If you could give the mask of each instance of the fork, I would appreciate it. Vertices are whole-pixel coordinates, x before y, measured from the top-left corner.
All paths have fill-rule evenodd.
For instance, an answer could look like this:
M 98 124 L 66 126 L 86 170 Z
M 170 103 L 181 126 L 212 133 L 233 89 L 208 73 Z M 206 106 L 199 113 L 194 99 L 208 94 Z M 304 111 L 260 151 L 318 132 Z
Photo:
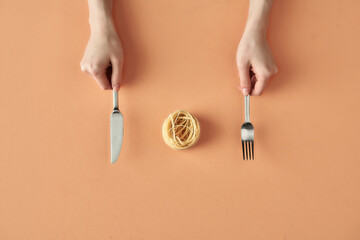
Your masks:
M 242 151 L 243 153 L 243 160 L 245 160 L 245 152 L 246 154 L 246 160 L 254 160 L 254 128 L 250 121 L 250 99 L 249 94 L 245 96 L 245 121 L 241 128 Z

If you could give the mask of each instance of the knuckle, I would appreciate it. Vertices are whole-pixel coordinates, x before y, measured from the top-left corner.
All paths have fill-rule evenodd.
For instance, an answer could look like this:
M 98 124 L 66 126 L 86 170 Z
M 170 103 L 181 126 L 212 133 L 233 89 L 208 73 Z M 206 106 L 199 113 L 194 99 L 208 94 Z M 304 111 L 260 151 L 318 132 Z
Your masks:
M 124 63 L 124 59 L 123 58 L 115 57 L 111 60 L 114 64 L 123 64 Z
M 250 88 L 251 84 L 249 81 L 245 80 L 240 80 L 240 85 L 241 87 Z
M 91 71 L 91 74 L 96 77 L 99 77 L 100 73 L 101 72 L 96 71 L 92 70 L 94 71 Z
M 248 66 L 246 62 L 244 61 L 240 61 L 237 63 L 237 67 L 242 70 L 246 69 Z
M 101 73 L 101 68 L 97 65 L 91 65 L 90 67 L 90 71 L 92 75 L 97 76 L 99 76 Z
M 240 84 L 244 86 L 250 86 L 251 84 L 252 83 L 248 80 L 243 78 L 241 79 L 240 80 Z
M 237 55 L 236 58 L 236 62 L 238 66 L 244 66 L 244 67 L 248 65 L 248 58 L 242 55 Z
M 263 91 L 253 91 L 251 94 L 251 95 L 256 96 L 260 96 L 262 92 Z
M 270 77 L 272 75 L 272 71 L 270 69 L 266 68 L 267 69 L 264 69 L 263 73 L 263 77 L 266 79 Z
M 241 86 L 239 87 L 249 89 L 251 88 L 251 85 L 249 84 L 243 84 L 245 83 L 239 85 Z
M 87 68 L 85 63 L 82 61 L 80 63 L 80 68 L 82 72 L 87 72 Z
M 80 65 L 81 71 L 83 72 L 87 72 L 86 68 L 84 67 L 86 66 Z
M 266 68 L 262 70 L 259 75 L 258 80 L 265 81 L 270 78 L 273 73 L 272 72 L 272 71 Z
M 100 87 L 102 90 L 107 90 L 112 89 L 108 86 L 103 84 L 101 84 Z

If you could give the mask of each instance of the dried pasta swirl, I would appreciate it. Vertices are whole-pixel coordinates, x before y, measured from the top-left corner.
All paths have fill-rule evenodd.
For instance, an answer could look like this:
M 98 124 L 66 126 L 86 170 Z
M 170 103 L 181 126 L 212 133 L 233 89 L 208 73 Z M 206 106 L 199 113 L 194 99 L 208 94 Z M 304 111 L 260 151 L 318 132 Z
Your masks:
M 194 145 L 198 140 L 200 136 L 200 126 L 198 121 L 195 116 L 186 111 L 182 110 L 178 110 L 169 115 L 167 119 L 164 122 L 162 128 L 163 139 L 168 146 L 174 149 L 183 150 L 181 149 L 186 149 Z

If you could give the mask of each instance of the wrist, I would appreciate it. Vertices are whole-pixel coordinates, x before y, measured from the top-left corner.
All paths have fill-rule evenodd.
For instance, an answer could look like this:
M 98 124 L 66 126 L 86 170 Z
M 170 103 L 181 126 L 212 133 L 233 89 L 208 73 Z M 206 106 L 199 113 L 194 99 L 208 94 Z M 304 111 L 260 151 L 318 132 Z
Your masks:
M 116 32 L 114 23 L 112 18 L 99 18 L 95 19 L 89 19 L 90 28 L 91 34 L 106 34 Z
M 254 40 L 259 39 L 266 38 L 267 26 L 268 25 L 252 24 L 247 23 L 245 29 L 243 33 L 243 37 L 241 38 L 248 38 Z
M 259 35 L 266 35 L 266 33 L 268 26 L 270 11 L 272 3 L 272 0 L 250 0 L 250 3 L 248 16 L 246 26 L 244 32 L 244 34 Z
M 253 38 L 255 38 L 266 37 L 267 27 L 267 25 L 265 25 L 262 23 L 264 25 L 258 24 L 246 24 L 245 31 L 244 29 L 243 36 L 247 37 L 246 36 Z
M 92 33 L 102 32 L 106 32 L 115 30 L 112 13 L 112 0 L 88 0 L 89 6 L 89 20 L 90 28 Z

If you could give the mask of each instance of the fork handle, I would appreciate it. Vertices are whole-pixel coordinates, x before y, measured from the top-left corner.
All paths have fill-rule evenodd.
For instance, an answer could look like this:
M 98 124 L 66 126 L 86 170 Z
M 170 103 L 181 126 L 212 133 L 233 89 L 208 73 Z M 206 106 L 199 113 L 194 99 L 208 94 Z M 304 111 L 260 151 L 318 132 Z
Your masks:
M 250 98 L 249 94 L 245 96 L 245 102 L 244 100 L 245 104 L 245 122 L 250 122 Z

